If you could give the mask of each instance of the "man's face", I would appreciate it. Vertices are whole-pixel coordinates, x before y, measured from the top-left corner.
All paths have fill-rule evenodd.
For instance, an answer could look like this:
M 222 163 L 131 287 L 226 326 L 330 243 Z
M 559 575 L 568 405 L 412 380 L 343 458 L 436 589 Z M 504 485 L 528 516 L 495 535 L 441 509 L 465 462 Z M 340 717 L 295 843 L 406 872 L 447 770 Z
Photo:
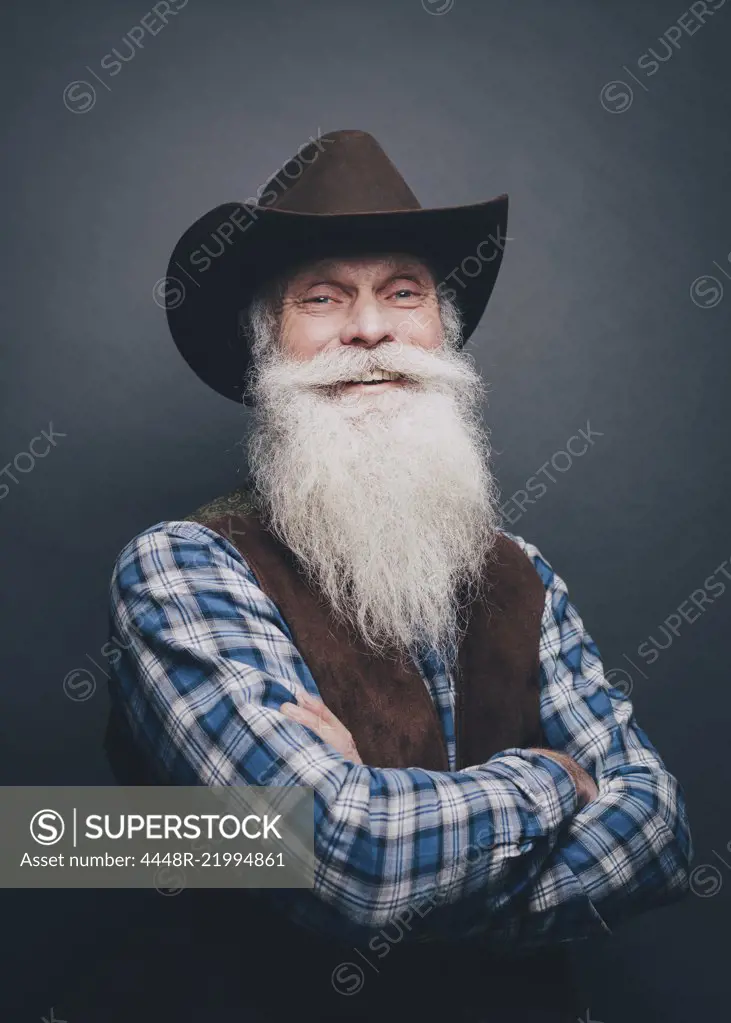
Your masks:
M 366 349 L 385 344 L 412 345 L 431 350 L 441 344 L 443 337 L 436 286 L 432 274 L 425 264 L 413 256 L 397 253 L 383 255 L 325 259 L 309 263 L 289 279 L 283 298 L 281 329 L 282 350 L 296 360 L 308 360 L 322 352 L 340 349 L 344 346 Z M 372 382 L 361 381 L 341 382 L 337 386 L 341 392 L 363 392 L 376 393 L 404 386 L 404 378 L 378 370 L 368 375 L 375 378 Z

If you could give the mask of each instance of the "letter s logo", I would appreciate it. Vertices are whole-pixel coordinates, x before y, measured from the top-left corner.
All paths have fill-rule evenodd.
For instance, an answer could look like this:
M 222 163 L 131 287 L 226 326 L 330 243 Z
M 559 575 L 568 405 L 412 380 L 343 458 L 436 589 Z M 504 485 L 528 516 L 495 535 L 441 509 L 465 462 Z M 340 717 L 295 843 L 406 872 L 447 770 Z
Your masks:
M 63 819 L 57 811 L 49 809 L 44 809 L 36 813 L 31 820 L 29 826 L 31 835 L 38 844 L 48 846 L 57 843 L 64 834 L 65 826 Z

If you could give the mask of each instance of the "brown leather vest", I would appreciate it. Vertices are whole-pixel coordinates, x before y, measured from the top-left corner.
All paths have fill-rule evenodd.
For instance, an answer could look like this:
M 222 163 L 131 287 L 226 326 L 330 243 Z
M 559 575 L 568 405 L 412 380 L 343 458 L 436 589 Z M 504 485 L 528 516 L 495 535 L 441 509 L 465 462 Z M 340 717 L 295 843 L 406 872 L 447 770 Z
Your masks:
M 351 630 L 334 620 L 324 599 L 307 583 L 292 553 L 266 529 L 243 488 L 214 501 L 187 517 L 226 537 L 246 560 L 261 588 L 279 609 L 327 707 L 349 728 L 364 763 L 374 767 L 418 767 L 438 771 L 449 770 L 445 740 L 439 718 L 422 676 L 411 660 L 373 654 Z M 331 941 L 318 941 L 267 912 L 263 902 L 246 910 L 262 947 L 278 947 L 283 955 L 275 957 L 293 982 L 296 973 L 303 997 L 316 999 L 319 1018 L 347 1019 L 369 1007 L 364 1019 L 381 1020 L 384 1007 L 414 996 L 415 987 L 437 972 L 449 977 L 426 998 L 430 1007 L 444 996 L 446 1012 L 470 990 L 476 1004 L 474 1020 L 569 1020 L 574 1011 L 564 949 L 547 949 L 519 957 L 496 957 L 483 951 L 479 941 L 403 944 L 382 963 L 372 964 L 379 976 L 370 986 L 367 997 L 348 998 L 340 994 L 330 975 L 342 962 L 357 962 L 356 951 Z M 510 747 L 547 746 L 539 716 L 539 635 L 546 590 L 532 564 L 516 543 L 500 534 L 485 573 L 480 593 L 469 603 L 467 628 L 460 644 L 455 675 L 455 726 L 457 742 L 457 770 L 484 763 L 494 754 Z M 131 764 L 129 738 L 119 740 L 119 721 L 106 737 L 109 758 Z M 224 919 L 231 892 L 197 892 L 199 909 L 221 903 L 218 921 Z M 263 978 L 268 968 L 265 959 L 255 966 Z M 208 934 L 221 925 L 205 917 Z M 143 767 L 136 777 L 138 784 L 146 780 Z M 136 781 L 127 769 L 127 784 Z
M 352 631 L 334 620 L 324 599 L 309 586 L 292 553 L 264 527 L 245 490 L 238 490 L 201 508 L 187 519 L 201 524 L 226 537 L 244 557 L 262 589 L 278 607 L 327 707 L 350 729 L 363 762 L 373 767 L 420 767 L 433 770 L 449 770 L 445 740 L 437 712 L 421 675 L 411 659 L 374 655 Z M 515 542 L 500 534 L 484 577 L 482 591 L 469 605 L 467 630 L 460 645 L 455 682 L 455 722 L 458 769 L 486 762 L 492 755 L 508 747 L 547 745 L 539 719 L 539 633 L 546 591 L 532 563 Z

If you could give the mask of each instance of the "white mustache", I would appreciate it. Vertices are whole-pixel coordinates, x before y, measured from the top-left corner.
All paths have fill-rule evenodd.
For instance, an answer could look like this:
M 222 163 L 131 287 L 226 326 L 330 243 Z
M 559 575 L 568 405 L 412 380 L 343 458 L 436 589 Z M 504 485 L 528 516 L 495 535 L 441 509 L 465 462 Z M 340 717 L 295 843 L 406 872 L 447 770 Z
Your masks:
M 461 352 L 450 351 L 443 347 L 427 350 L 414 345 L 406 345 L 400 342 L 384 342 L 370 349 L 350 347 L 326 350 L 309 359 L 277 359 L 277 369 L 286 367 L 287 385 L 299 391 L 305 391 L 345 383 L 364 373 L 379 370 L 400 374 L 409 382 L 434 389 L 451 391 L 465 387 L 474 387 L 474 370 L 471 357 Z M 263 375 L 267 376 L 267 368 L 262 367 Z

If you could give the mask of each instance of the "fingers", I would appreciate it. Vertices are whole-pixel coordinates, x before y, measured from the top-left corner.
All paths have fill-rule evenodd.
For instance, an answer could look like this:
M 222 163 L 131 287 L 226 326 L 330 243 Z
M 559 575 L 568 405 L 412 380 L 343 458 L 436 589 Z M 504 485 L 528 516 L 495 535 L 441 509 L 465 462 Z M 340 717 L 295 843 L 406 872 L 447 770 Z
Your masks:
M 321 698 L 314 696 L 303 689 L 299 689 L 296 694 L 299 707 L 306 713 L 310 714 L 313 720 L 317 722 L 317 729 L 326 731 L 328 735 L 342 726 L 341 722 L 325 704 Z
M 280 712 L 286 716 L 312 727 L 320 727 L 320 719 L 312 711 L 291 702 L 286 702 L 281 705 Z
M 298 703 L 286 702 L 281 705 L 280 712 L 293 719 L 320 733 L 324 731 L 332 733 L 338 721 L 330 712 L 323 714 L 326 709 L 323 701 L 307 693 L 303 690 L 298 690 L 296 694 Z
M 331 727 L 336 724 L 338 720 L 325 704 L 321 698 L 314 696 L 303 689 L 298 689 L 296 696 L 299 705 L 305 709 L 310 711 Z
M 280 706 L 280 712 L 286 717 L 309 728 L 342 755 L 358 764 L 362 763 L 351 734 L 333 712 L 329 710 L 321 699 L 308 693 L 303 689 L 297 688 L 296 695 L 297 703 L 287 701 Z

